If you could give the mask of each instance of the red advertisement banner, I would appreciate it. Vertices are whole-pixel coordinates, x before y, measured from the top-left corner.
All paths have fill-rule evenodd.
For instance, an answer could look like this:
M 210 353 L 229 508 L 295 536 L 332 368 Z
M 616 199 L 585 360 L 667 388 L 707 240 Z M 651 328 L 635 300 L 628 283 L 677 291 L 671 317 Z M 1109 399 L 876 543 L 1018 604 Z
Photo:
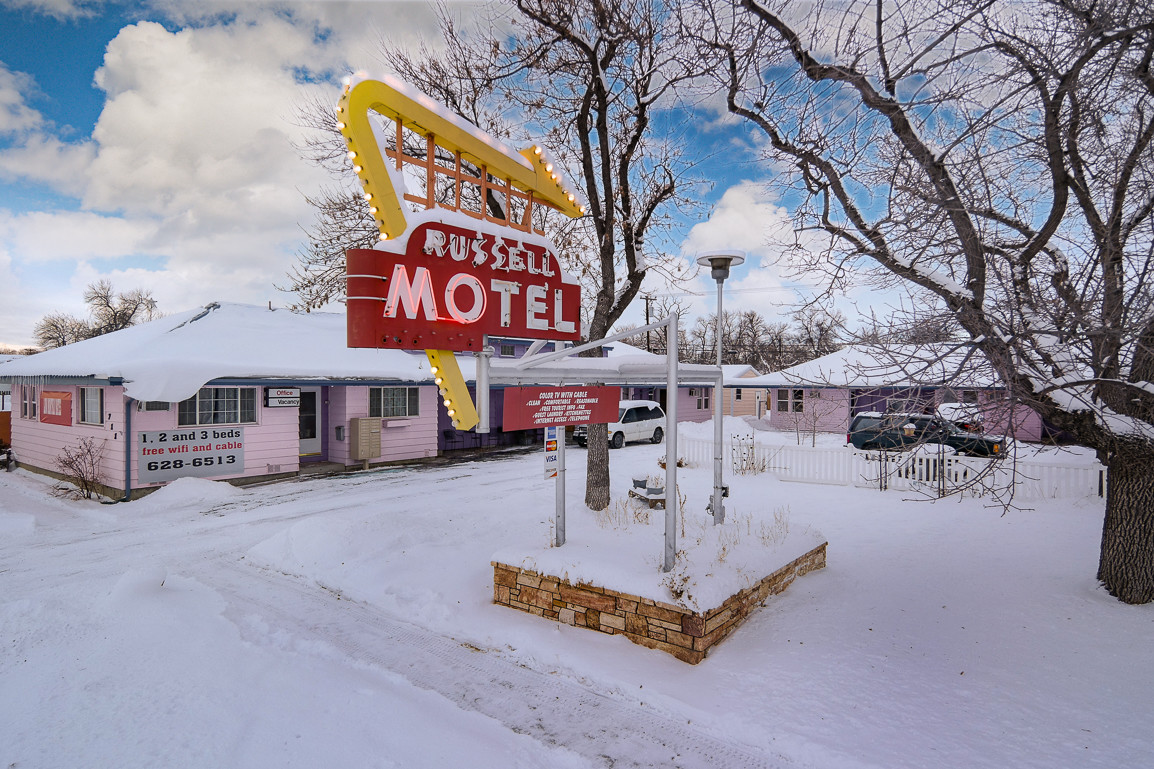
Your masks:
M 504 391 L 502 430 L 530 429 L 556 425 L 566 425 L 608 423 L 618 421 L 620 387 L 508 387 Z
M 404 254 L 380 249 L 350 249 L 347 253 L 347 314 L 349 347 L 474 351 L 481 349 L 484 334 L 555 340 L 579 340 L 580 288 L 564 280 L 555 253 L 531 239 L 519 239 L 515 230 L 507 238 L 481 229 L 467 229 L 439 222 L 427 222 L 417 226 L 407 240 Z
M 42 391 L 40 395 L 39 422 L 65 426 L 72 426 L 72 393 L 63 391 Z

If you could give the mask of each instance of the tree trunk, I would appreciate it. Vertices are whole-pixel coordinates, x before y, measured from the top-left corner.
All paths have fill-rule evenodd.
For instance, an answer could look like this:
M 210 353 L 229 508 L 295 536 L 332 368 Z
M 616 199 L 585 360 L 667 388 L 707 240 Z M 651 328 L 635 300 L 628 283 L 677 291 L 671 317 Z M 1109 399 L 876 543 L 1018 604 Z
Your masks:
M 608 508 L 610 500 L 610 484 L 608 434 L 607 424 L 590 424 L 588 429 L 587 452 L 586 505 L 593 510 L 603 510 Z
M 1154 600 L 1154 455 L 1146 453 L 1117 452 L 1108 465 L 1108 490 L 1098 575 L 1111 595 L 1128 604 L 1143 604 Z

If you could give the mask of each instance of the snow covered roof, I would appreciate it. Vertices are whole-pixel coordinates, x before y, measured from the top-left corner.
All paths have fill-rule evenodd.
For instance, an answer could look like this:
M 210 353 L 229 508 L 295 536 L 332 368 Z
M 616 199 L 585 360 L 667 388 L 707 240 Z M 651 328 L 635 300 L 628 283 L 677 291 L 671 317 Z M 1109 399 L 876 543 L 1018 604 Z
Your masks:
M 0 380 L 73 378 L 96 381 L 123 380 L 126 395 L 139 400 L 178 402 L 194 395 L 199 388 L 212 381 L 246 379 L 281 380 L 430 382 L 428 361 L 422 353 L 346 347 L 346 316 L 342 313 L 315 312 L 304 314 L 234 303 L 215 303 L 31 356 L 20 356 L 0 365 Z M 665 382 L 666 358 L 617 342 L 605 358 L 566 358 L 518 372 L 516 359 L 492 360 L 492 384 L 540 384 L 596 382 L 627 385 Z M 717 367 L 681 365 L 682 383 L 711 383 Z M 475 357 L 464 353 L 457 358 L 466 379 L 475 380 Z
M 243 304 L 214 303 L 123 330 L 0 364 L 0 377 L 90 377 L 98 380 L 123 379 L 127 395 L 136 399 L 175 402 L 191 397 L 201 386 L 213 380 L 246 378 L 342 380 L 355 379 L 422 381 L 429 379 L 427 358 L 401 350 L 347 349 L 345 314 L 333 313 L 298 314 Z
M 741 380 L 742 386 L 765 387 L 817 386 L 858 388 L 873 387 L 955 386 L 986 388 L 999 386 L 997 379 L 981 354 L 971 348 L 954 345 L 852 345 L 823 357 L 776 372 Z
M 535 384 L 576 384 L 596 382 L 607 385 L 666 384 L 668 372 L 666 356 L 653 354 L 621 342 L 611 342 L 607 358 L 565 357 L 528 368 L 519 368 L 524 359 L 494 359 L 491 365 L 491 383 L 496 384 L 524 385 Z M 717 366 L 679 364 L 679 384 L 716 384 Z M 473 365 L 465 359 L 460 359 L 461 368 L 467 378 L 472 379 Z
M 724 364 L 722 368 L 726 385 L 735 385 L 741 387 L 751 386 L 745 380 L 761 375 L 754 367 L 746 364 Z

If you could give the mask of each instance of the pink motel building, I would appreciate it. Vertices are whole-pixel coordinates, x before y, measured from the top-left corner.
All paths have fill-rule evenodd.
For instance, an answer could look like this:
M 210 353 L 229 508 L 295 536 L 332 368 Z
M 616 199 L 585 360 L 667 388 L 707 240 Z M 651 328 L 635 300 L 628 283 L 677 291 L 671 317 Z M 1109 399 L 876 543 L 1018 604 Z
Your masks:
M 963 410 L 980 418 L 984 432 L 1012 436 L 1018 440 L 1039 441 L 1053 437 L 1037 413 L 1024 406 L 1007 407 L 1004 393 L 985 364 L 955 352 L 937 354 L 932 347 L 851 345 L 837 352 L 777 372 L 740 380 L 745 387 L 764 388 L 767 400 L 766 418 L 772 428 L 786 431 L 845 433 L 853 416 L 863 412 L 939 412 L 953 419 L 952 414 Z M 727 386 L 732 387 L 737 380 L 727 380 Z
M 501 432 L 501 396 L 492 398 L 492 433 L 483 435 L 452 430 L 423 352 L 347 348 L 345 315 L 333 313 L 300 314 L 240 304 L 216 303 L 46 352 L 0 363 L 0 381 L 11 386 L 11 443 L 20 467 L 52 475 L 58 472 L 57 459 L 66 447 L 77 449 L 86 438 L 99 454 L 99 477 L 107 497 L 128 499 L 181 477 L 192 476 L 242 483 L 293 476 L 315 463 L 332 469 L 434 457 L 447 450 L 534 441 L 534 435 Z M 620 345 L 604 359 L 583 359 L 581 365 L 605 373 L 600 379 L 625 384 L 631 362 L 639 370 L 660 369 L 655 356 Z M 695 388 L 679 387 L 679 421 L 701 421 L 711 418 Z M 502 339 L 494 363 L 495 371 L 519 350 Z M 458 356 L 467 380 L 475 378 L 471 356 Z M 622 387 L 623 397 L 630 397 L 633 388 Z

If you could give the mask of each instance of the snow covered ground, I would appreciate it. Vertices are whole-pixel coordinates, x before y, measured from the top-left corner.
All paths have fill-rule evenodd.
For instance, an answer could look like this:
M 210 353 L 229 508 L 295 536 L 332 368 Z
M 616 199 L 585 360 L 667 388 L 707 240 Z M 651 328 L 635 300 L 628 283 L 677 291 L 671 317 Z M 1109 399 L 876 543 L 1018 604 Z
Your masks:
M 688 556 L 690 579 L 745 579 L 752 551 L 776 546 L 784 517 L 789 536 L 828 538 L 829 567 L 799 579 L 694 667 L 616 638 L 535 618 L 491 604 L 493 555 L 548 551 L 555 487 L 542 478 L 543 458 L 535 453 L 454 465 L 392 469 L 242 489 L 188 478 L 135 503 L 104 505 L 53 498 L 45 479 L 21 471 L 0 475 L 0 767 L 585 767 L 589 766 L 780 767 L 1068 767 L 1148 765 L 1154 749 L 1148 716 L 1154 707 L 1154 606 L 1124 607 L 1094 581 L 1102 512 L 1100 499 L 1059 500 L 1007 512 L 976 500 L 912 501 L 895 492 L 779 482 L 767 474 L 732 477 L 726 532 L 714 532 L 705 519 L 711 468 L 686 468 L 679 479 L 687 503 L 682 544 L 728 542 L 724 562 L 702 550 Z M 665 446 L 633 444 L 611 454 L 614 506 L 597 516 L 582 506 L 585 451 L 569 447 L 568 545 L 572 552 L 610 550 L 606 568 L 653 577 L 662 554 L 661 510 L 640 522 L 623 503 L 633 474 L 657 476 Z M 793 442 L 794 435 L 758 432 L 758 440 Z M 684 426 L 689 435 L 712 436 L 707 424 Z

